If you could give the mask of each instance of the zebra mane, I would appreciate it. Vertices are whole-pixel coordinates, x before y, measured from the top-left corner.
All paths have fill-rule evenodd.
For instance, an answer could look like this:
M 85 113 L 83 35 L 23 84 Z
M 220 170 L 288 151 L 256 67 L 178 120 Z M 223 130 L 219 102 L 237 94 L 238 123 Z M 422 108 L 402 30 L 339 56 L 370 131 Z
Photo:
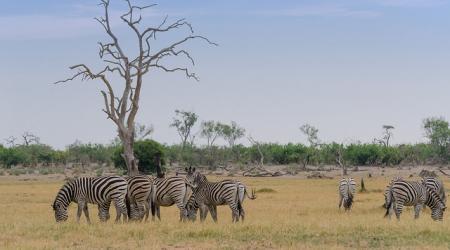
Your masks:
M 70 196 L 66 198 L 72 199 L 73 197 L 73 192 L 74 192 L 72 184 L 73 184 L 76 179 L 77 178 L 70 178 L 60 189 L 57 194 L 53 203 L 52 206 L 54 210 L 56 209 L 56 205 L 57 201 L 61 201 L 59 202 L 65 205 L 65 206 L 68 205 L 63 202 L 64 198 L 64 192 L 63 190 L 67 191 L 65 192 Z M 70 199 L 68 202 L 70 203 Z

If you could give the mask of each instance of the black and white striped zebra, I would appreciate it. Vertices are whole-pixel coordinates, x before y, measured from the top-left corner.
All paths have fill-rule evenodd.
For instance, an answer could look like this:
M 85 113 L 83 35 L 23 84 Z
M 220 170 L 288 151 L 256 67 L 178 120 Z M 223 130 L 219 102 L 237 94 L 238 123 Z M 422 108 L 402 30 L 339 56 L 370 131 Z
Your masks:
M 339 194 L 340 198 L 339 205 L 339 210 L 343 204 L 343 207 L 344 205 L 345 211 L 349 211 L 351 209 L 356 191 L 356 183 L 354 179 L 352 178 L 342 178 L 339 184 Z
M 425 185 L 429 188 L 433 190 L 437 193 L 444 204 L 446 204 L 446 199 L 445 188 L 442 181 L 436 177 L 424 177 L 422 180 Z
M 424 205 L 429 206 L 432 211 L 431 216 L 433 220 L 443 220 L 443 214 L 446 208 L 445 205 L 434 190 L 428 187 L 422 182 L 417 182 L 401 180 L 398 180 L 393 182 L 389 191 L 389 203 L 387 204 L 385 217 L 389 215 L 391 208 L 395 213 L 398 220 L 402 212 L 404 206 L 414 206 L 416 220 L 419 217 L 420 211 Z
M 252 195 L 250 196 L 247 192 L 245 185 L 238 181 L 232 180 L 225 180 L 218 182 L 209 182 L 205 176 L 198 172 L 195 172 L 195 167 L 190 173 L 188 170 L 188 176 L 192 176 L 194 183 L 197 186 L 193 189 L 193 193 L 186 205 L 188 214 L 187 215 L 190 220 L 195 220 L 198 208 L 200 211 L 200 220 L 204 221 L 209 210 L 214 221 L 217 222 L 217 206 L 222 205 L 228 205 L 232 211 L 232 222 L 238 222 L 240 217 L 244 221 L 245 213 L 242 204 L 246 196 L 251 199 L 256 199 L 255 193 L 252 189 Z
M 142 221 L 145 215 L 145 220 L 146 222 L 149 216 L 150 206 L 149 202 L 153 181 L 153 177 L 145 175 L 138 175 L 131 177 L 125 177 L 128 183 L 127 202 L 128 216 L 130 220 L 137 221 Z
M 127 221 L 127 210 L 125 202 L 127 191 L 127 182 L 123 177 L 115 176 L 108 176 L 106 177 L 84 177 L 76 178 L 65 183 L 59 191 L 54 201 L 52 206 L 55 213 L 55 218 L 57 222 L 66 221 L 68 217 L 68 207 L 72 201 L 78 204 L 77 221 L 79 222 L 81 214 L 83 211 L 89 224 L 90 220 L 88 210 L 88 203 L 98 204 L 99 215 L 100 221 L 106 221 L 110 218 L 109 211 L 111 201 L 114 201 L 117 213 L 116 222 L 119 222 L 122 214 Z
M 154 221 L 155 213 L 159 220 L 160 218 L 160 206 L 171 206 L 175 204 L 180 210 L 180 221 L 184 221 L 186 218 L 186 214 L 187 214 L 185 206 L 192 192 L 192 185 L 185 177 L 177 176 L 171 176 L 173 177 L 161 178 L 157 178 L 153 179 L 152 190 L 150 198 L 148 201 L 150 205 L 152 213 L 152 218 Z

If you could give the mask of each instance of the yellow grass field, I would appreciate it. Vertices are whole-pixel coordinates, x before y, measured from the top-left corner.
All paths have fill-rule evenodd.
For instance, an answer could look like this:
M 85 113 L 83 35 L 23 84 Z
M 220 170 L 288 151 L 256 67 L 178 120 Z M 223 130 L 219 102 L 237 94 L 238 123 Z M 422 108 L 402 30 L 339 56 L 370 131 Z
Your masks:
M 219 212 L 219 223 L 213 223 L 209 215 L 206 223 L 178 223 L 178 212 L 175 207 L 161 209 L 162 222 L 114 224 L 113 220 L 106 223 L 99 223 L 97 216 L 97 208 L 92 204 L 89 208 L 93 224 L 88 226 L 83 216 L 80 225 L 75 222 L 76 204 L 71 204 L 68 223 L 55 224 L 53 212 L 50 206 L 58 190 L 63 182 L 45 180 L 25 181 L 2 179 L 0 183 L 0 249 L 97 249 L 101 248 L 116 249 L 173 249 L 177 248 L 204 249 L 300 249 L 396 248 L 445 249 L 450 248 L 450 214 L 445 214 L 443 222 L 433 222 L 430 217 L 429 209 L 422 213 L 420 219 L 414 221 L 412 208 L 404 211 L 401 221 L 383 219 L 383 190 L 389 179 L 380 177 L 365 180 L 368 193 L 357 193 L 356 200 L 352 211 L 348 214 L 338 210 L 337 178 L 330 180 L 312 180 L 293 178 L 237 178 L 243 181 L 250 187 L 260 190 L 264 188 L 273 189 L 275 192 L 258 192 L 256 200 L 246 200 L 244 204 L 247 217 L 244 223 L 232 224 L 229 207 L 220 207 Z M 111 215 L 114 220 L 115 210 L 112 206 Z M 448 187 L 450 183 L 446 180 L 444 184 Z

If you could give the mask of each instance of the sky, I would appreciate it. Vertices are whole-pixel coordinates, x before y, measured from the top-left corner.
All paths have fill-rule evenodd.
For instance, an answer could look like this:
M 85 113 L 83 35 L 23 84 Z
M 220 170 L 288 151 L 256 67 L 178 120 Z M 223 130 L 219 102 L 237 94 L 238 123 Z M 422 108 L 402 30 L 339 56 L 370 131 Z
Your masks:
M 143 92 L 137 122 L 154 126 L 153 139 L 170 144 L 180 142 L 174 128 L 169 127 L 176 109 L 192 111 L 199 115 L 199 120 L 236 121 L 257 141 L 285 143 L 305 143 L 306 139 L 298 128 L 303 124 L 308 123 L 318 128 L 320 139 L 325 142 L 370 142 L 381 135 L 383 124 L 395 126 L 393 144 L 425 142 L 421 121 L 435 115 L 450 119 L 450 0 L 363 0 L 335 1 L 318 0 L 310 1 L 264 0 L 194 1 L 168 0 L 159 2 L 138 0 L 137 4 L 159 4 L 144 14 L 144 24 L 148 26 L 157 24 L 168 14 L 170 22 L 185 17 L 193 26 L 196 34 L 206 36 L 220 46 L 210 46 L 200 41 L 191 42 L 185 46 L 196 60 L 192 69 L 200 78 L 199 82 L 187 78 L 182 74 L 152 72 L 144 78 Z M 0 143 L 10 136 L 18 137 L 27 130 L 41 137 L 41 142 L 61 149 L 77 140 L 96 143 L 109 143 L 116 135 L 116 129 L 102 111 L 101 83 L 93 81 L 75 81 L 56 85 L 51 83 L 71 76 L 70 66 L 81 62 L 99 70 L 103 65 L 98 56 L 98 41 L 110 41 L 94 18 L 103 12 L 94 0 L 30 0 L 12 1 L 0 0 L 0 105 L 1 109 Z M 118 15 L 125 10 L 124 0 L 111 0 L 112 24 L 128 52 L 132 53 L 136 43 L 126 27 L 118 21 Z M 157 40 L 155 46 L 163 46 L 168 40 L 187 35 L 181 30 Z M 115 87 L 120 87 L 120 82 L 115 82 Z M 240 142 L 248 144 L 244 137 Z

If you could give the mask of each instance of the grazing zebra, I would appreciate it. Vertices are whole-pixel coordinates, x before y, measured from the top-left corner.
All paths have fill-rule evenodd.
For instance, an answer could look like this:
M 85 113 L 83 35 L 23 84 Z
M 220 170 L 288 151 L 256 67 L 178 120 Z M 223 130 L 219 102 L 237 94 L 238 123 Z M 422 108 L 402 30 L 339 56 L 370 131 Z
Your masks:
M 171 176 L 173 177 L 161 178 L 156 178 L 153 180 L 152 189 L 150 197 L 148 201 L 151 208 L 152 214 L 152 218 L 154 221 L 155 213 L 160 221 L 160 206 L 171 206 L 175 204 L 179 208 L 180 212 L 180 221 L 184 221 L 186 218 L 186 211 L 185 206 L 189 197 L 192 192 L 191 190 L 193 186 L 185 177 L 177 176 Z
M 440 180 L 436 177 L 424 177 L 422 181 L 427 187 L 433 190 L 437 193 L 444 204 L 446 204 L 446 199 L 445 188 L 441 180 Z
M 340 209 L 342 205 L 344 206 L 345 210 L 345 211 L 349 211 L 351 208 L 355 194 L 356 190 L 356 183 L 354 179 L 352 178 L 344 178 L 340 180 L 339 189 L 339 193 L 340 197 L 339 208 Z
M 149 220 L 148 219 L 150 209 L 150 205 L 148 202 L 149 198 L 150 198 L 153 181 L 152 177 L 144 175 L 139 175 L 131 177 L 126 177 L 128 184 L 127 200 L 128 216 L 130 220 L 137 221 L 142 221 L 145 214 L 145 221 Z
M 197 210 L 200 209 L 200 220 L 204 221 L 209 210 L 214 221 L 217 222 L 217 206 L 222 205 L 228 205 L 232 211 L 232 222 L 238 222 L 240 217 L 244 220 L 245 216 L 245 212 L 242 206 L 242 204 L 246 196 L 251 199 L 257 199 L 253 189 L 251 197 L 247 192 L 245 185 L 238 181 L 230 180 L 225 180 L 218 182 L 208 182 L 207 178 L 199 172 L 195 172 L 195 168 L 188 171 L 188 176 L 193 179 L 196 186 L 193 190 L 193 194 L 186 204 L 186 208 L 188 212 L 187 216 L 191 220 L 195 220 Z
M 64 184 L 58 193 L 52 206 L 55 213 L 55 218 L 57 222 L 66 221 L 68 217 L 67 208 L 72 201 L 78 203 L 77 222 L 79 222 L 81 214 L 84 211 L 88 224 L 90 221 L 88 210 L 88 203 L 97 204 L 99 212 L 98 214 L 101 221 L 106 221 L 110 218 L 109 211 L 111 201 L 114 201 L 117 213 L 116 222 L 120 221 L 121 215 L 123 215 L 125 221 L 127 218 L 127 210 L 125 202 L 127 191 L 127 182 L 124 178 L 117 176 L 109 176 L 105 177 L 82 177 L 71 180 Z
M 437 193 L 432 189 L 428 187 L 421 182 L 413 182 L 401 180 L 398 180 L 393 182 L 389 191 L 389 203 L 387 204 L 385 217 L 389 215 L 392 208 L 395 213 L 398 220 L 399 220 L 404 206 L 414 206 L 415 214 L 415 219 L 419 218 L 420 211 L 425 204 L 430 207 L 432 211 L 431 216 L 433 220 L 442 220 L 444 212 L 446 208 L 444 204 Z

